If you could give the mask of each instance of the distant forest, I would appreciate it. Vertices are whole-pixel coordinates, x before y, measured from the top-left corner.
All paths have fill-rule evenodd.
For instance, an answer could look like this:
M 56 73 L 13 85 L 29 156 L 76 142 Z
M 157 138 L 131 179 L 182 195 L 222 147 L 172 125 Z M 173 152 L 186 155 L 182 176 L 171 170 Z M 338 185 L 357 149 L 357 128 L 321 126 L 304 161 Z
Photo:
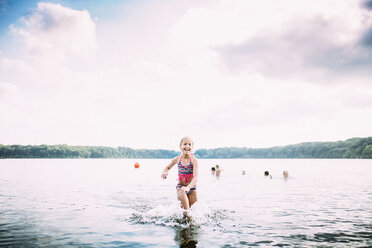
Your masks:
M 366 138 L 354 138 L 343 141 L 333 142 L 309 142 L 292 145 L 282 146 L 267 148 L 249 148 L 227 147 L 212 149 L 200 149 L 195 152 L 195 156 L 199 158 L 217 158 L 221 159 L 244 158 L 339 158 L 362 159 L 372 159 L 372 137 Z M 125 147 L 116 147 L 118 148 L 99 146 L 79 146 L 57 145 L 29 145 L 25 146 L 21 145 L 0 145 L 0 158 L 4 159 L 7 158 L 155 158 L 171 158 L 178 155 L 179 151 L 155 149 L 133 149 Z

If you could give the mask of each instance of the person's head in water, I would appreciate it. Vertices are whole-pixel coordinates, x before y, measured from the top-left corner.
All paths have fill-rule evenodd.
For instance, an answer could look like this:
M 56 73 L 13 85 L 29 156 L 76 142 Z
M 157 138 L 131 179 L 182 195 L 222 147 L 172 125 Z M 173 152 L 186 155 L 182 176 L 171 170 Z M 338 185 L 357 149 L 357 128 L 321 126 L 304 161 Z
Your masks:
M 264 176 L 271 179 L 272 178 L 273 178 L 268 171 L 265 171 L 264 174 Z
M 194 147 L 194 143 L 192 139 L 190 139 L 192 138 L 187 136 L 187 137 L 182 138 L 180 142 L 180 148 L 181 152 L 185 155 L 191 155 Z
M 283 172 L 283 176 L 284 178 L 288 178 L 289 174 L 287 170 L 284 170 Z
M 271 179 L 272 179 L 272 175 L 270 175 L 269 171 L 265 171 L 264 174 L 265 177 Z
M 217 168 L 213 167 L 212 166 L 211 171 L 215 171 L 216 169 Z

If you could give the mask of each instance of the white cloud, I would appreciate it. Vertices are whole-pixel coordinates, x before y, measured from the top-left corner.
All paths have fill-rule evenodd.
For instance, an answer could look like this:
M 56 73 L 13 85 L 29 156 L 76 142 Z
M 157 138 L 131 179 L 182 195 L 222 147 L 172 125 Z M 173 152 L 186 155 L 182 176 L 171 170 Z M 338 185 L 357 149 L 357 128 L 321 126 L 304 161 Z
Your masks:
M 20 18 L 20 25 L 13 25 L 9 28 L 13 34 L 17 36 L 24 45 L 24 52 L 30 53 L 34 56 L 48 56 L 50 59 L 55 58 L 62 58 L 66 56 L 77 56 L 83 53 L 88 53 L 97 46 L 95 24 L 86 10 L 81 11 L 75 10 L 56 4 L 40 2 L 36 10 L 33 11 L 31 15 Z
M 238 42 L 227 42 L 217 48 L 227 66 L 233 71 L 250 71 L 259 72 L 271 77 L 294 77 L 301 80 L 306 79 L 310 81 L 330 81 L 329 73 L 338 80 L 337 73 L 345 77 L 344 71 L 352 71 L 355 76 L 361 73 L 366 74 L 370 73 L 368 69 L 372 64 L 370 49 L 365 49 L 361 41 L 365 33 L 372 29 L 372 13 L 360 8 L 359 2 L 351 1 L 338 1 L 316 2 L 304 0 L 300 1 L 283 1 L 272 4 L 272 8 L 266 9 L 266 14 L 252 20 L 253 23 L 265 23 L 264 27 L 257 29 L 253 32 L 242 29 L 241 33 L 247 33 L 246 39 Z M 246 19 L 249 23 L 249 13 Z

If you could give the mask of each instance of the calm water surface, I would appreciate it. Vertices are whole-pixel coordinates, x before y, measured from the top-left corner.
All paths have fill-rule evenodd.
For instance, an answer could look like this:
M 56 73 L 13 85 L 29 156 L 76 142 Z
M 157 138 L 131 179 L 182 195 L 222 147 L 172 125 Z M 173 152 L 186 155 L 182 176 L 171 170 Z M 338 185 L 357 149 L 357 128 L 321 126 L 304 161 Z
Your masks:
M 0 160 L 0 247 L 253 247 L 372 247 L 372 160 L 199 160 L 200 172 L 198 187 L 199 200 L 193 207 L 191 212 L 193 219 L 190 224 L 182 218 L 182 212 L 176 200 L 177 169 L 173 168 L 167 180 L 160 180 L 160 173 L 170 160 Z M 223 169 L 220 178 L 210 175 L 210 168 L 218 163 Z M 264 170 L 269 170 L 273 176 L 271 180 L 263 177 Z M 287 181 L 281 177 L 284 169 L 289 171 L 290 177 Z M 134 169 L 133 165 L 137 161 L 141 163 L 141 169 Z M 247 171 L 247 175 L 242 175 L 243 168 Z

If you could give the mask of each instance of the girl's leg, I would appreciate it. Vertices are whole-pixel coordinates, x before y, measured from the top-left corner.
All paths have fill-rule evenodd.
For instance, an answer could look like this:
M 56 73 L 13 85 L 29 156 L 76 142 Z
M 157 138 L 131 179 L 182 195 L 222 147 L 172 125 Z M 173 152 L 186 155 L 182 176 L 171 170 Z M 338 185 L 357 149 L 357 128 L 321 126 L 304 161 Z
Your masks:
M 187 195 L 188 197 L 189 206 L 191 207 L 197 200 L 197 192 L 195 189 L 191 194 Z
M 183 208 L 186 210 L 188 210 L 190 207 L 189 200 L 186 193 L 183 193 L 179 191 L 181 190 L 177 188 L 177 196 L 179 201 L 180 199 L 182 207 Z

